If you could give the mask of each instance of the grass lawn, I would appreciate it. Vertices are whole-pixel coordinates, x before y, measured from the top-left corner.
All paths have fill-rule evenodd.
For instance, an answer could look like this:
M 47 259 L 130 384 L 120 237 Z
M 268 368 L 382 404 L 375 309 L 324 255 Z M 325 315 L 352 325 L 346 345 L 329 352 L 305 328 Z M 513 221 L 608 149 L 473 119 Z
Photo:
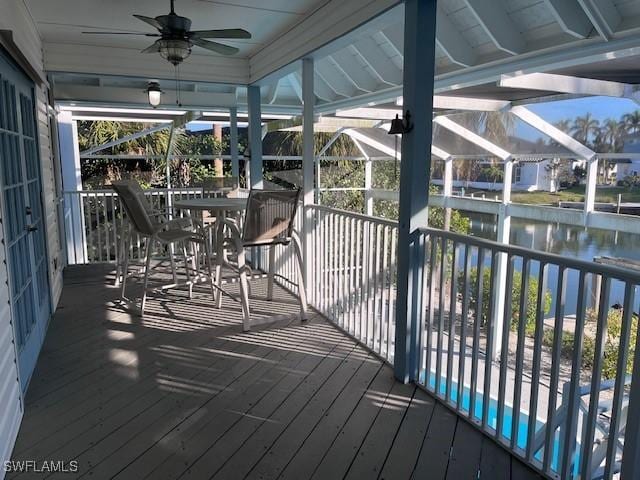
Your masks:
M 534 204 L 551 204 L 556 205 L 561 201 L 572 201 L 579 202 L 584 201 L 584 195 L 585 187 L 581 185 L 562 190 L 556 193 L 544 192 L 512 192 L 511 197 L 511 201 L 515 203 Z M 633 187 L 629 188 L 613 186 L 598 186 L 596 190 L 596 202 L 611 203 L 616 203 L 618 194 L 622 194 L 622 202 L 640 202 L 640 187 Z M 486 198 L 493 198 L 497 195 L 501 196 L 502 192 L 490 191 L 486 191 Z M 474 191 L 476 196 L 480 196 L 481 191 Z

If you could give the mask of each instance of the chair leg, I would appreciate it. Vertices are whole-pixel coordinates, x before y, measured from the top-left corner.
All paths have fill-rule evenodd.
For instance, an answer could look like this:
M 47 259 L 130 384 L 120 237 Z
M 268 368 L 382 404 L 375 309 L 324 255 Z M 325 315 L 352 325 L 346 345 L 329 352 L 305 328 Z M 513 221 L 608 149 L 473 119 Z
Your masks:
M 205 235 L 204 241 L 205 259 L 211 290 L 213 300 L 216 301 L 216 289 L 213 283 L 218 281 L 218 277 L 214 278 L 212 270 L 211 257 L 211 253 L 209 245 L 208 240 Z M 216 275 L 218 275 L 218 271 L 216 269 Z M 217 293 L 221 296 L 221 291 Z
M 275 245 L 271 245 L 269 248 L 269 260 L 268 275 L 267 296 L 267 300 L 270 301 L 273 299 L 273 293 L 275 270 Z
M 153 250 L 154 238 L 148 238 L 146 248 L 145 274 L 144 278 L 143 287 L 143 294 L 141 303 L 141 307 L 140 316 L 144 318 L 144 312 L 146 301 L 147 296 L 148 280 L 150 269 L 150 264 Z
M 222 273 L 222 267 L 225 258 L 224 249 L 224 233 L 220 227 L 220 225 L 216 225 L 216 248 L 215 271 L 215 280 L 216 292 L 213 293 L 216 300 L 216 308 L 220 309 L 222 305 L 222 293 L 221 289 Z
M 188 285 L 189 293 L 189 299 L 193 298 L 192 297 L 193 289 L 193 283 L 191 278 L 191 274 L 189 269 L 189 265 L 188 254 L 186 246 L 186 242 L 183 242 L 182 246 L 182 250 L 184 259 L 185 271 Z
M 123 253 L 124 255 L 125 234 L 122 230 L 119 242 L 118 253 L 116 257 L 116 270 L 114 286 L 116 287 L 120 286 L 120 277 L 122 273 L 122 270 L 124 258 Z
M 306 290 L 304 279 L 304 267 L 301 244 L 299 238 L 295 232 L 292 236 L 292 241 L 297 259 L 298 281 L 298 285 L 300 306 L 301 320 L 307 320 L 308 316 L 307 314 L 308 308 Z
M 129 251 L 130 238 L 127 238 L 123 243 L 123 248 L 125 249 L 123 254 L 122 277 L 121 292 L 121 296 L 123 299 L 126 298 L 126 284 L 128 275 L 129 263 L 129 254 L 128 249 Z
M 177 284 L 178 282 L 176 266 L 174 255 L 175 253 L 173 246 L 173 244 L 170 244 L 168 248 L 169 252 L 170 260 L 171 267 L 173 280 L 173 284 Z
M 242 306 L 243 316 L 243 331 L 246 332 L 250 330 L 250 319 L 249 296 L 249 286 L 247 276 L 244 250 L 237 252 L 240 284 L 240 298 Z

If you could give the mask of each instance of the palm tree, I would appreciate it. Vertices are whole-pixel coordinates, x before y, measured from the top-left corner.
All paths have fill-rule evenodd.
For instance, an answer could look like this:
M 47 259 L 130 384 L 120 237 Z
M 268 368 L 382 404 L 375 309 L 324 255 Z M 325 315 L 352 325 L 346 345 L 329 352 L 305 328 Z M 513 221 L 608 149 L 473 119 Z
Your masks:
M 603 126 L 602 137 L 610 152 L 619 152 L 622 145 L 622 138 L 625 132 L 624 124 L 612 118 L 609 118 L 604 121 Z
M 570 132 L 571 128 L 571 123 L 569 119 L 564 119 L 555 123 L 554 126 L 560 130 L 566 133 Z
M 622 116 L 622 122 L 626 131 L 631 134 L 636 134 L 640 132 L 640 110 L 635 110 L 634 112 L 626 114 Z
M 576 117 L 570 131 L 576 140 L 584 144 L 588 143 L 590 137 L 598 133 L 599 121 L 594 118 L 590 112 L 588 112 L 582 117 Z

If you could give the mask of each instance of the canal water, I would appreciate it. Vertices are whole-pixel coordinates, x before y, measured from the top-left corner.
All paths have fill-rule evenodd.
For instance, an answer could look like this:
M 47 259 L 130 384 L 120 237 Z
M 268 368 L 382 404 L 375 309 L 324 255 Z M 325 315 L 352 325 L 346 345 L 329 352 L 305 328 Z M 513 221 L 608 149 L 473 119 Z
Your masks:
M 582 227 L 512 218 L 511 223 L 510 244 L 544 252 L 557 254 L 569 258 L 591 261 L 598 256 L 609 256 L 640 261 L 640 238 L 634 234 L 597 229 L 586 229 Z M 471 235 L 494 240 L 497 234 L 496 216 L 471 212 L 460 212 L 471 219 Z M 570 315 L 575 313 L 576 308 L 578 276 L 577 272 L 570 272 L 567 279 L 565 314 Z M 557 269 L 547 269 L 546 288 L 551 291 L 553 302 L 548 316 L 552 316 L 555 308 L 557 277 Z M 624 288 L 620 282 L 612 282 L 612 286 L 609 304 L 623 303 Z M 640 310 L 640 298 L 636 294 L 635 311 Z M 537 275 L 537 266 L 533 265 L 531 275 Z M 521 267 L 516 262 L 516 270 Z M 593 286 L 588 281 L 590 290 Z

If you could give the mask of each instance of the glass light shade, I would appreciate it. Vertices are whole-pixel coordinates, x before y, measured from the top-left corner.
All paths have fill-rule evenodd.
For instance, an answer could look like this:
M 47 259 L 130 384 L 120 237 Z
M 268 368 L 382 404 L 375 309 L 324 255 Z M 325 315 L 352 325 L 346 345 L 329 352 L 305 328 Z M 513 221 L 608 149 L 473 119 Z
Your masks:
M 161 99 L 162 91 L 157 83 L 153 82 L 149 84 L 147 90 L 148 96 L 148 100 L 150 105 L 155 108 L 161 103 Z
M 187 58 L 191 53 L 191 45 L 188 41 L 179 39 L 159 40 L 159 52 L 162 57 L 174 65 L 177 65 Z

